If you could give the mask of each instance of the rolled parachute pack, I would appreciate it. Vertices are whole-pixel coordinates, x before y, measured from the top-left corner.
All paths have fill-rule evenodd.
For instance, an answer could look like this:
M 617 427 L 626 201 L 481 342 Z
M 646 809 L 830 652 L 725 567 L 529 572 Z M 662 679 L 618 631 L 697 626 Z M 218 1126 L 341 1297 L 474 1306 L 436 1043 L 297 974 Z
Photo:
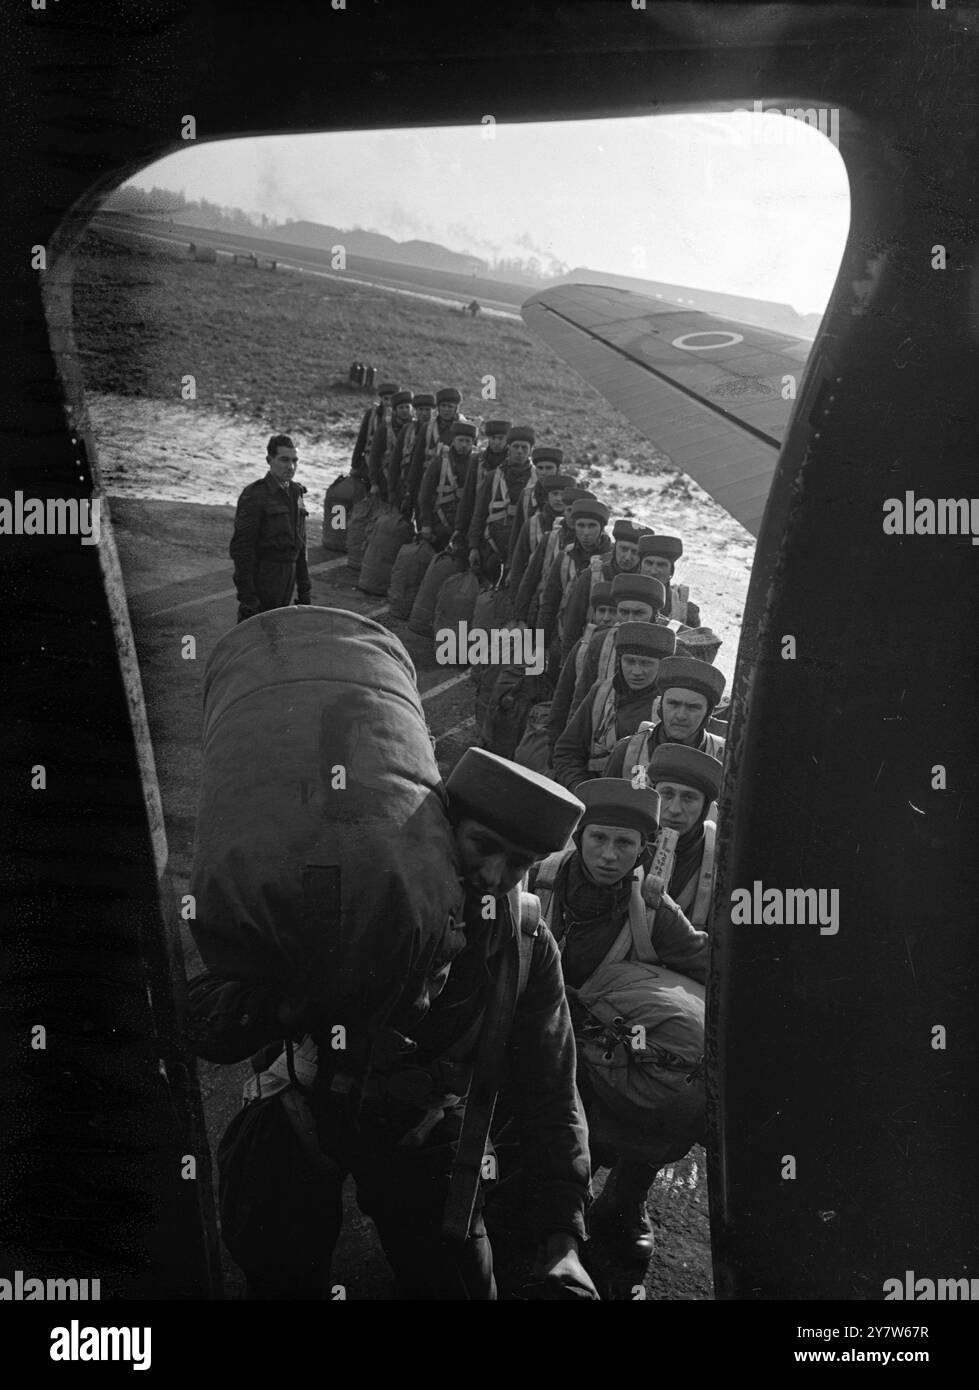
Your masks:
M 260 614 L 236 626 L 218 641 L 205 670 L 202 781 L 191 882 L 197 910 L 191 931 L 206 965 L 219 977 L 277 986 L 289 1000 L 305 999 L 324 1026 L 345 1025 L 362 1041 L 421 996 L 425 979 L 461 949 L 462 890 L 445 795 L 416 685 L 413 663 L 401 643 L 383 627 L 346 610 L 297 605 Z
M 396 509 L 388 508 L 378 518 L 374 525 L 364 552 L 360 573 L 357 580 L 357 587 L 368 594 L 383 595 L 387 593 L 393 567 L 400 550 L 413 537 L 413 527 Z
M 389 612 L 396 618 L 408 619 L 422 581 L 435 553 L 430 543 L 422 537 L 403 545 L 396 558 L 392 569 L 388 589 Z
M 326 491 L 324 502 L 322 544 L 325 549 L 344 553 L 347 549 L 347 532 L 351 513 L 356 503 L 365 497 L 364 485 L 348 473 L 337 478 Z

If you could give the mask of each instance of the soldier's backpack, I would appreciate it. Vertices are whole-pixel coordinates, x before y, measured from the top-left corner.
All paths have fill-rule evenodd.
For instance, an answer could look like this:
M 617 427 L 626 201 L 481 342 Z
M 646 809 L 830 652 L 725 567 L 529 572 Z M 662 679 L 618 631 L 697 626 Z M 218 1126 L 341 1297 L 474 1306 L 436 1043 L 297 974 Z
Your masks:
M 394 563 L 401 549 L 413 537 L 413 528 L 410 522 L 403 518 L 398 510 L 389 508 L 379 515 L 372 529 L 364 554 L 357 585 L 363 592 L 374 595 L 386 595 Z
M 434 551 L 427 539 L 419 538 L 403 545 L 396 558 L 392 568 L 388 590 L 388 601 L 391 614 L 398 619 L 408 619 L 424 576 L 434 556 Z
M 444 550 L 434 556 L 421 582 L 408 619 L 408 627 L 418 635 L 431 636 L 437 596 L 442 585 L 449 577 L 462 571 L 466 563 L 465 559 L 450 550 Z
M 355 504 L 349 515 L 347 535 L 347 567 L 352 570 L 359 571 L 372 530 L 381 515 L 387 512 L 387 505 L 379 496 L 367 495 Z
M 551 698 L 552 688 L 547 676 L 528 676 L 522 666 L 501 667 L 487 702 L 482 731 L 482 747 L 500 756 L 512 759 L 523 734 L 531 707 Z
M 483 630 L 488 633 L 494 628 L 498 629 L 508 626 L 507 620 L 511 599 L 508 589 L 488 586 L 481 589 L 474 608 L 470 624 L 471 631 Z
M 399 640 L 376 623 L 345 610 L 298 606 L 257 615 L 227 632 L 214 647 L 205 671 L 202 775 L 190 889 L 197 905 L 192 934 L 206 966 L 222 979 L 269 984 L 287 999 L 312 1001 L 318 1018 L 346 1026 L 350 1048 L 370 1038 L 459 942 L 455 922 L 462 912 L 454 840 L 441 781 L 410 658 Z
M 553 767 L 549 733 L 547 726 L 551 708 L 551 701 L 535 704 L 529 710 L 523 735 L 513 755 L 513 760 L 518 764 L 545 776 L 552 776 Z
M 324 549 L 342 552 L 347 551 L 347 534 L 351 512 L 356 504 L 366 496 L 366 490 L 363 484 L 351 474 L 339 476 L 326 491 L 324 502 L 322 542 Z
M 574 1018 L 578 1066 L 585 1071 L 595 1097 L 627 1128 L 633 1147 L 679 1158 L 704 1137 L 705 1114 L 704 1053 L 705 987 L 660 965 L 651 941 L 646 908 L 641 896 L 642 869 L 634 877 L 628 918 L 603 961 L 579 989 L 567 988 Z M 561 863 L 572 850 L 549 856 L 538 867 L 532 890 L 539 896 L 545 921 L 551 912 L 554 886 Z
M 440 665 L 468 665 L 468 629 L 479 593 L 479 579 L 469 570 L 461 573 L 450 575 L 440 587 L 437 594 L 433 622 L 433 628 L 436 641 L 436 656 Z M 454 639 L 449 643 L 440 640 L 440 634 L 450 632 Z

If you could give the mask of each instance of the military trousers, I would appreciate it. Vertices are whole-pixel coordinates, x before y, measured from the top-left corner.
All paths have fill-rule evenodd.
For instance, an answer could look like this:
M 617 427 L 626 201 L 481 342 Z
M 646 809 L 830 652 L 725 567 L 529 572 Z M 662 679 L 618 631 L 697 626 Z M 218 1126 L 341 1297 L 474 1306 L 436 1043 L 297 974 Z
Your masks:
M 296 560 L 282 562 L 262 559 L 257 563 L 255 576 L 256 594 L 259 601 L 259 607 L 252 609 L 245 609 L 239 602 L 238 615 L 238 623 L 257 613 L 291 605 L 296 592 Z
M 250 1297 L 264 1299 L 330 1299 L 331 1260 L 342 1224 L 342 1188 L 348 1172 L 355 1178 L 358 1208 L 374 1221 L 402 1300 L 492 1301 L 497 1297 L 492 1256 L 479 1202 L 466 1242 L 444 1242 L 440 1225 L 461 1123 L 461 1111 L 450 1109 L 420 1145 L 402 1144 L 408 1121 L 365 1106 L 357 1130 L 339 1134 L 334 1120 L 318 1114 L 319 1154 L 314 1156 L 297 1135 L 279 1094 L 248 1103 L 230 1125 L 218 1149 L 222 1235 L 229 1251 L 247 1277 Z

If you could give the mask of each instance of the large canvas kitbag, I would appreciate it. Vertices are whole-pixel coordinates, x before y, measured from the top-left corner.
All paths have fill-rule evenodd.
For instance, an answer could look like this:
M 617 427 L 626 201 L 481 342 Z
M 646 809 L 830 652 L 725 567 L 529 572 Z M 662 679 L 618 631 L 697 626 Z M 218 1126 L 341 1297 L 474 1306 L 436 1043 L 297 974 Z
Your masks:
M 368 594 L 386 595 L 394 563 L 401 549 L 413 537 L 413 527 L 397 510 L 388 508 L 377 519 L 370 534 L 364 553 L 360 573 L 357 580 L 357 587 Z
M 375 524 L 388 510 L 387 504 L 378 496 L 368 495 L 357 502 L 348 516 L 347 547 L 347 567 L 357 572 L 361 568 L 366 548 Z
M 420 635 L 431 636 L 437 598 L 442 585 L 449 577 L 461 572 L 466 561 L 450 550 L 444 550 L 435 555 L 428 568 L 420 585 L 409 616 L 408 625 L 411 630 Z
M 434 556 L 434 550 L 427 540 L 420 538 L 402 545 L 392 568 L 388 589 L 388 601 L 391 614 L 400 619 L 408 619 L 424 576 Z
M 466 571 L 458 574 L 451 574 L 440 587 L 437 594 L 433 622 L 437 658 L 441 664 L 468 665 L 468 632 L 475 604 L 479 596 L 479 581 L 473 573 Z M 439 641 L 439 633 L 453 634 L 453 640 L 447 644 Z
M 365 486 L 351 474 L 339 476 L 327 489 L 324 501 L 322 544 L 324 549 L 341 552 L 347 552 L 347 535 L 351 513 L 355 505 L 365 497 Z
M 516 763 L 542 775 L 550 777 L 553 773 L 553 766 L 548 724 L 551 708 L 551 701 L 533 705 L 529 710 L 522 737 L 514 752 L 513 759 Z
M 254 616 L 220 638 L 208 662 L 204 682 L 203 764 L 191 883 L 197 912 L 191 930 L 206 966 L 222 978 L 271 984 L 292 1000 L 310 999 L 325 1022 L 344 1025 L 360 1038 L 386 1023 L 393 1010 L 418 997 L 424 979 L 462 944 L 455 921 L 463 911 L 454 843 L 444 793 L 409 656 L 398 640 L 378 624 L 344 610 L 297 605 Z

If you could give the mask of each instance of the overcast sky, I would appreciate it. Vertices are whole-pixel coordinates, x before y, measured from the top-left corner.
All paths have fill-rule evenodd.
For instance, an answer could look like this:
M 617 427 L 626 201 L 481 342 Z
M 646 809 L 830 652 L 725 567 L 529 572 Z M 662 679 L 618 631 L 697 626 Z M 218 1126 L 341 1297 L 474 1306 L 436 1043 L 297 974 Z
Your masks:
M 822 311 L 831 293 L 849 222 L 849 190 L 843 163 L 834 146 L 832 116 L 825 117 L 825 135 L 781 115 L 745 113 L 495 126 L 472 127 L 257 138 L 194 145 L 145 169 L 133 182 L 161 186 L 283 220 L 308 220 L 375 230 L 401 240 L 421 238 L 484 257 L 535 255 L 577 266 L 789 303 L 802 313 Z

